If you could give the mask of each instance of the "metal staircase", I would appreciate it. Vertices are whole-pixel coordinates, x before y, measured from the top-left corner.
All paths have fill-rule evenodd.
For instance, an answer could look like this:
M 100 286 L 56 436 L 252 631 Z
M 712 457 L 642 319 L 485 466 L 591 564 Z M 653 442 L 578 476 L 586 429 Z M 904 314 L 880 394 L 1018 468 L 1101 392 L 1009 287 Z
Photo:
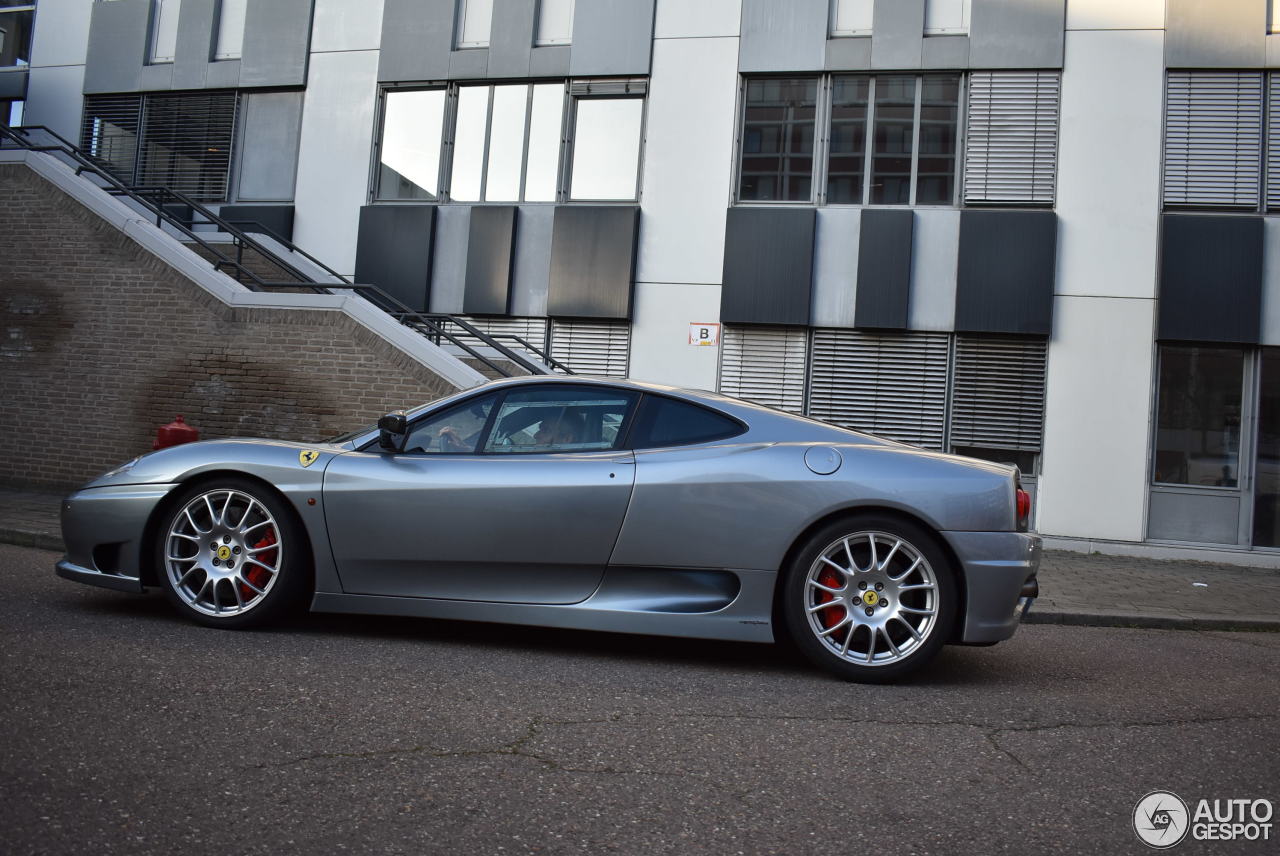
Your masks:
M 0 121 L 0 149 L 18 148 L 52 155 L 88 179 L 103 192 L 124 199 L 154 221 L 157 227 L 172 232 L 217 269 L 252 291 L 301 291 L 320 294 L 351 292 L 440 347 L 446 345 L 495 375 L 573 373 L 568 367 L 517 335 L 487 333 L 460 316 L 416 311 L 375 285 L 354 283 L 274 231 L 255 221 L 228 220 L 185 194 L 168 188 L 125 185 L 95 158 L 45 126 L 10 127 Z

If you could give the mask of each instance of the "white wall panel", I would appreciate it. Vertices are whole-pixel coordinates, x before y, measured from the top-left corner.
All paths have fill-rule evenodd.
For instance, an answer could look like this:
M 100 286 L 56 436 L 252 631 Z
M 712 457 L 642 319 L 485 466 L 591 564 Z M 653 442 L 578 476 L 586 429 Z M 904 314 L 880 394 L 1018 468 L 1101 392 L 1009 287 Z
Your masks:
M 305 97 L 298 168 L 294 241 L 344 275 L 353 273 L 359 212 L 366 198 L 376 96 L 378 51 L 353 52 L 316 54 L 311 57 L 308 87 Z
M 1066 61 L 1062 85 L 1057 211 L 1059 216 L 1057 292 L 1061 294 L 1151 297 L 1155 295 L 1164 74 L 1162 32 L 1118 31 L 1114 32 L 1073 32 L 1066 34 Z
M 320 52 L 379 49 L 380 44 L 384 0 L 314 0 L 311 52 Z
M 55 66 L 84 64 L 86 60 L 89 28 L 93 0 L 39 0 L 32 40 L 31 66 Z
M 27 95 L 23 120 L 25 125 L 45 125 L 74 143 L 79 141 L 85 69 L 83 65 L 52 67 L 32 67 L 29 72 Z
M 722 277 L 726 212 L 732 168 L 737 84 L 738 40 L 733 38 L 659 40 L 654 44 L 653 71 L 650 84 L 643 169 L 642 212 L 637 277 L 638 282 L 719 283 Z
M 657 0 L 655 27 L 655 38 L 679 38 L 739 35 L 741 18 L 741 0 L 668 0 Z
M 630 368 L 631 377 L 641 380 L 711 390 L 716 388 L 717 363 L 720 347 L 692 346 L 687 343 L 690 322 L 716 322 L 719 318 L 721 288 L 717 285 L 654 283 L 637 282 L 635 286 Z
M 1153 371 L 1154 300 L 1059 296 L 1055 299 L 1053 336 L 1049 348 L 1046 417 L 1041 479 L 1039 485 L 1037 528 L 1045 535 L 1136 541 L 1143 540 Z
M 1066 29 L 1071 30 L 1150 29 L 1160 29 L 1164 28 L 1165 0 L 1068 0 L 1066 10 Z

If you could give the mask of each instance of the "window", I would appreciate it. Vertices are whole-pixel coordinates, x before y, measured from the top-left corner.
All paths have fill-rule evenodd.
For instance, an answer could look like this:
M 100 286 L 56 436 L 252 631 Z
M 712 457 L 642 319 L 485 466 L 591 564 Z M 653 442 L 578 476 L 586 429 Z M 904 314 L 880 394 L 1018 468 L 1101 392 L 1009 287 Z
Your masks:
M 375 196 L 378 200 L 411 200 L 509 203 L 578 200 L 636 200 L 643 111 L 643 81 L 574 82 L 567 87 L 564 82 L 496 85 L 466 84 L 424 89 L 392 89 L 385 91 Z
M 571 43 L 574 8 L 574 0 L 538 0 L 538 16 L 535 46 L 566 45 Z
M 960 77 L 953 74 L 933 75 L 838 75 L 821 79 L 789 78 L 747 80 L 745 85 L 739 201 L 815 202 L 822 204 L 911 205 L 953 204 L 957 163 Z
M 35 11 L 35 4 L 27 0 L 0 0 L 0 68 L 27 67 L 30 63 L 30 50 Z
M 1236 487 L 1239 479 L 1244 353 L 1238 349 L 1185 346 L 1161 346 L 1157 423 L 1153 480 L 1157 483 L 1225 487 Z
M 870 36 L 872 31 L 874 0 L 831 0 L 829 33 L 831 37 Z
M 476 454 L 491 409 L 498 396 L 494 394 L 469 401 L 441 413 L 424 418 L 413 425 L 405 444 L 405 453 L 410 454 Z
M 569 367 L 574 373 L 602 376 L 625 377 L 628 373 L 630 334 L 631 330 L 629 322 L 599 321 L 563 321 L 556 319 L 551 322 L 550 356 Z
M 645 395 L 629 445 L 636 449 L 698 444 L 727 438 L 743 433 L 744 429 L 737 421 L 705 407 L 656 395 Z
M 808 358 L 808 332 L 805 328 L 738 326 L 724 327 L 720 358 L 719 389 L 725 394 L 772 407 L 799 413 L 804 412 L 806 371 Z
M 964 174 L 964 201 L 968 204 L 1052 205 L 1055 197 L 1056 163 L 1060 76 L 1058 72 L 976 72 L 969 75 Z
M 23 124 L 24 100 L 14 100 L 7 103 L 4 110 L 0 110 L 0 115 L 4 116 L 7 123 L 12 127 L 17 127 Z
M 241 58 L 244 33 L 247 0 L 220 0 L 218 16 L 218 30 L 215 56 L 215 60 L 237 59 Z
M 926 0 L 924 29 L 925 35 L 940 35 L 963 34 L 968 33 L 971 4 L 971 0 Z
M 456 48 L 460 49 L 481 48 L 488 47 L 490 35 L 493 6 L 493 0 L 458 0 Z
M 626 417 L 637 397 L 631 393 L 606 388 L 545 386 L 507 393 L 485 447 L 485 452 L 495 454 L 600 451 L 616 448 L 620 442 Z
M 153 0 L 152 12 L 151 52 L 150 61 L 154 63 L 172 63 L 175 57 L 178 22 L 180 10 L 181 0 Z

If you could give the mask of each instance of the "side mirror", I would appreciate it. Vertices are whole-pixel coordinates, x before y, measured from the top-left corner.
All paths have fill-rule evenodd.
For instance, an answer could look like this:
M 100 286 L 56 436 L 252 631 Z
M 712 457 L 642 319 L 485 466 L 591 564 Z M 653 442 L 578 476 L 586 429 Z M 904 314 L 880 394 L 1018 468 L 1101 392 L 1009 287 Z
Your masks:
M 402 453 L 407 437 L 408 428 L 406 416 L 403 411 L 396 411 L 380 418 L 378 422 L 379 436 L 379 446 L 385 451 L 395 453 Z

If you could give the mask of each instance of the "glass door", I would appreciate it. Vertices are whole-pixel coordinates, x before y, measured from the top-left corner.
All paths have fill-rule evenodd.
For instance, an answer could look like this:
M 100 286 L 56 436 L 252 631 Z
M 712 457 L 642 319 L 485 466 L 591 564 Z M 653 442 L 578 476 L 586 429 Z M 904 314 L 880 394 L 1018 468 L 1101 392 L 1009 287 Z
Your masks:
M 1252 524 L 1252 544 L 1257 547 L 1280 547 L 1280 348 L 1264 348 L 1261 353 L 1259 364 L 1256 447 Z

